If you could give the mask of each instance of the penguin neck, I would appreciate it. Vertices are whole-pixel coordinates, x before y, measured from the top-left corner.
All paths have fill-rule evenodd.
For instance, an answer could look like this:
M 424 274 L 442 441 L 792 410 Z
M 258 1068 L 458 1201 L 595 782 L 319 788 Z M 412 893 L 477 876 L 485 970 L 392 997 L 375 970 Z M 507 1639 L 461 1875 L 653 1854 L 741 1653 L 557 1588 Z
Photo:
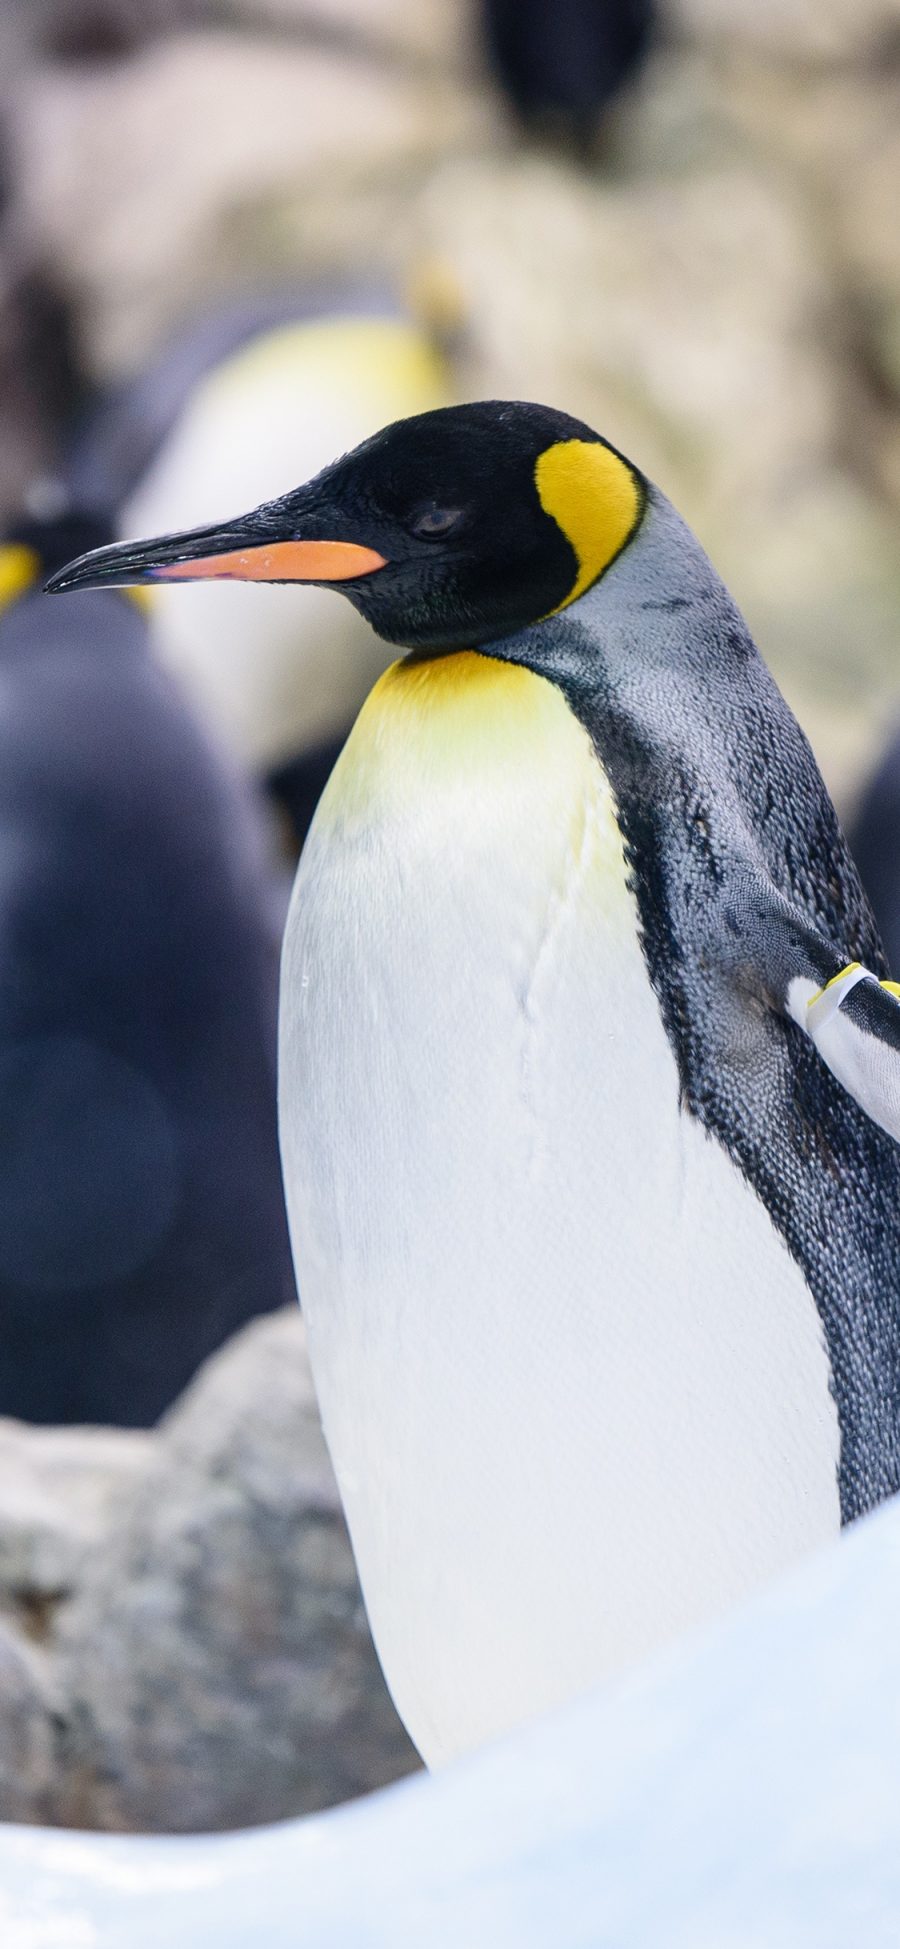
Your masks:
M 458 834 L 471 829 L 470 810 L 489 794 L 494 817 L 521 815 L 535 767 L 540 768 L 546 791 L 552 778 L 557 827 L 577 816 L 585 769 L 599 774 L 588 737 L 556 685 L 522 666 L 476 651 L 455 650 L 439 656 L 410 656 L 389 667 L 370 694 L 320 803 L 315 825 L 320 830 L 338 819 L 345 831 L 391 825 L 404 845 L 427 824 Z
M 743 618 L 695 536 L 665 497 L 651 486 L 640 531 L 605 574 L 565 609 L 509 637 L 484 645 L 485 653 L 503 660 L 524 664 L 558 684 L 581 717 L 602 698 L 610 710 L 639 711 L 642 694 L 657 695 L 660 681 L 703 685 L 705 696 L 738 680 L 750 662 L 763 667 Z
M 652 495 L 642 532 L 603 579 L 561 615 L 490 649 L 495 656 L 524 661 L 553 679 L 588 734 L 611 789 L 639 919 L 641 949 L 678 1070 L 682 1108 L 717 1140 L 763 1202 L 815 1298 L 838 1371 L 843 1324 L 852 1305 L 864 1316 L 872 1293 L 894 1290 L 898 1249 L 897 1157 L 804 1043 L 764 1008 L 750 1020 L 729 954 L 729 912 L 739 911 L 748 873 L 766 880 L 852 959 L 881 970 L 883 958 L 854 866 L 808 742 L 776 686 L 741 616 L 695 539 L 661 496 Z M 848 1446 L 839 1477 L 845 1520 L 859 1513 L 873 1493 L 872 1479 Z M 873 1393 L 847 1413 L 848 1426 L 879 1425 L 878 1456 L 894 1456 L 890 1424 Z M 744 1037 L 756 1053 L 752 1064 L 734 1060 Z M 800 1152 L 812 1123 L 817 1132 L 815 1153 Z M 840 1264 L 830 1241 L 842 1238 Z
M 604 577 L 567 609 L 528 630 L 487 646 L 492 657 L 526 665 L 553 681 L 586 731 L 613 790 L 640 911 L 653 981 L 662 981 L 650 944 L 658 931 L 660 960 L 669 960 L 672 932 L 683 925 L 693 937 L 698 921 L 697 903 L 680 915 L 676 888 L 708 874 L 707 905 L 717 927 L 720 891 L 746 870 L 762 873 L 855 959 L 880 968 L 881 952 L 842 833 L 810 746 L 761 656 L 741 614 L 694 535 L 659 491 L 651 487 L 640 532 Z
M 799 856 L 809 836 L 793 813 L 789 779 L 803 779 L 810 797 L 819 800 L 826 816 L 832 809 L 808 745 L 757 649 L 744 619 L 696 538 L 664 496 L 650 486 L 642 529 L 607 573 L 568 608 L 525 631 L 485 646 L 486 653 L 500 660 L 525 665 L 554 683 L 588 734 L 613 788 L 628 843 L 628 808 L 668 807 L 714 794 L 726 809 L 727 845 L 763 858 L 777 881 L 783 865 L 779 848 L 786 833 Z M 765 819 L 765 799 L 771 784 L 784 793 L 777 821 Z

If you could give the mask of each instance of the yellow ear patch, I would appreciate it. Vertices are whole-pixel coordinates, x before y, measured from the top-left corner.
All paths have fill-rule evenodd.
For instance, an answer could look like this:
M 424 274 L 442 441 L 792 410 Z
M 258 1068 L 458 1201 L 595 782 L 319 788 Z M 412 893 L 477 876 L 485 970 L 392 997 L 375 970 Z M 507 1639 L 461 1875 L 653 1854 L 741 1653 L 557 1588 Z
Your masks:
M 555 614 L 579 598 L 618 555 L 636 528 L 644 501 L 639 484 L 628 464 L 602 443 L 573 439 L 555 443 L 540 455 L 535 466 L 535 481 L 542 508 L 557 524 L 573 548 L 578 564 L 578 575 L 567 597 L 549 614 Z
M 35 550 L 22 542 L 0 543 L 0 613 L 9 606 L 37 582 L 41 569 L 40 559 Z

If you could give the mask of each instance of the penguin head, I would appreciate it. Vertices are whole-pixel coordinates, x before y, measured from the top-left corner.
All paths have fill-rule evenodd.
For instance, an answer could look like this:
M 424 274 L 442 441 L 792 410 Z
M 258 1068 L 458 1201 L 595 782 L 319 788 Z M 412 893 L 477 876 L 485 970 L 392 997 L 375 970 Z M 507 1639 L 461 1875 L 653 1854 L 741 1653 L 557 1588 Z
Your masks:
M 144 542 L 126 543 L 85 554 L 48 582 L 50 591 L 176 580 L 229 579 L 314 582 L 341 589 L 385 640 L 423 651 L 479 647 L 513 633 L 565 607 L 605 573 L 635 534 L 643 514 L 646 484 L 628 462 L 582 422 L 547 407 L 519 402 L 480 402 L 425 413 L 390 425 L 298 489 L 230 522 Z

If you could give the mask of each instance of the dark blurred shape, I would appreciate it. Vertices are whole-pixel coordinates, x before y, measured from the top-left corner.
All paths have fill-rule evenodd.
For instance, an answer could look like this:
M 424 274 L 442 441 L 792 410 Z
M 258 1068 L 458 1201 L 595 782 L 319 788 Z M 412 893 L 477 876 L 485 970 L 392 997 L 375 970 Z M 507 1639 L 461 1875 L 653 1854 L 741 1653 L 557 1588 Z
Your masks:
M 5 242 L 0 227 L 0 522 L 18 505 L 34 475 L 54 467 L 61 435 L 85 395 L 78 359 L 74 317 L 66 294 L 47 270 L 36 262 L 22 262 L 17 252 Z
M 268 772 L 265 783 L 272 796 L 287 818 L 292 843 L 298 853 L 305 840 L 320 798 L 343 747 L 350 725 L 339 735 L 291 758 Z
M 215 10 L 211 0 L 1 0 L 11 15 L 21 43 L 35 52 L 58 60 L 96 62 L 124 57 L 138 45 L 165 32 L 215 21 Z
M 864 790 L 855 817 L 848 829 L 848 838 L 883 940 L 891 973 L 895 978 L 900 976 L 900 732 L 898 728 Z
M 105 0 L 94 0 L 94 4 L 76 4 L 49 21 L 44 37 L 44 46 L 47 52 L 59 59 L 94 62 L 118 58 L 130 52 L 140 37 L 139 24 L 133 17 L 133 9 Z
M 74 313 L 69 298 L 46 268 L 36 264 L 24 267 L 13 285 L 11 296 L 12 316 L 18 339 L 18 379 L 33 417 L 42 414 L 49 430 L 65 427 L 85 397 L 86 387 L 79 356 Z
M 15 170 L 12 149 L 2 111 L 2 96 L 12 90 L 16 74 L 15 37 L 10 48 L 0 32 L 0 62 L 6 60 L 7 72 L 0 71 L 0 524 L 19 507 L 34 476 L 55 466 L 60 442 L 86 398 L 87 388 L 80 360 L 75 310 L 64 287 L 23 235 L 15 213 Z
M 106 517 L 88 508 L 72 508 L 65 500 L 62 490 L 50 480 L 35 492 L 51 500 L 63 499 L 59 513 L 46 514 L 25 512 L 0 533 L 0 614 L 12 604 L 4 599 L 3 568 L 15 551 L 24 550 L 34 558 L 29 571 L 31 579 L 23 583 L 22 594 L 28 590 L 38 594 L 42 583 L 77 554 L 104 545 L 110 534 L 111 524 Z
M 149 1425 L 182 1389 L 202 1360 L 243 1322 L 290 1299 L 294 1291 L 277 1149 L 275 1094 L 277 899 L 253 802 L 195 724 L 175 686 L 151 655 L 145 616 L 131 597 L 115 594 L 49 601 L 35 580 L 84 544 L 110 537 L 110 523 L 68 515 L 55 522 L 22 521 L 0 546 L 0 1412 L 35 1421 Z
M 7 133 L 2 121 L 0 121 L 0 223 L 5 218 L 12 195 L 13 183 L 12 161 Z
M 490 66 L 515 112 L 527 127 L 565 139 L 582 149 L 590 146 L 609 103 L 637 68 L 648 47 L 655 21 L 654 0 L 521 0 L 482 0 L 483 30 Z

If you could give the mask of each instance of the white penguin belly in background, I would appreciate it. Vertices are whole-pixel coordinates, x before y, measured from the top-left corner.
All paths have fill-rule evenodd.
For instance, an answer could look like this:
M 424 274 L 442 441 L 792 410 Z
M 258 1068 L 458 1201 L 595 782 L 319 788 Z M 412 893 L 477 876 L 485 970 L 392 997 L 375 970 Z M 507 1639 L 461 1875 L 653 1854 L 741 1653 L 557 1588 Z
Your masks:
M 428 1764 L 437 1763 L 572 1695 L 723 1607 L 839 1529 L 839 1434 L 818 1312 L 804 1280 L 757 1197 L 718 1143 L 680 1109 L 677 1070 L 642 955 L 611 793 L 588 737 L 550 682 L 487 657 L 460 655 L 391 669 L 370 698 L 328 787 L 302 859 L 286 936 L 281 1037 L 282 1143 L 292 1236 L 319 1397 L 377 1647 L 399 1711 Z
M 442 364 L 419 329 L 400 317 L 337 315 L 284 326 L 254 339 L 205 376 L 122 513 L 124 535 L 202 524 L 288 490 L 303 471 L 313 474 L 335 454 L 373 432 L 384 420 L 445 404 L 448 388 Z M 236 587 L 232 584 L 159 588 L 154 600 L 154 636 L 160 655 L 190 696 L 199 714 L 240 761 L 254 771 L 268 770 L 344 731 L 390 654 L 361 617 L 323 590 L 309 589 L 300 613 L 292 590 L 258 583 Z

